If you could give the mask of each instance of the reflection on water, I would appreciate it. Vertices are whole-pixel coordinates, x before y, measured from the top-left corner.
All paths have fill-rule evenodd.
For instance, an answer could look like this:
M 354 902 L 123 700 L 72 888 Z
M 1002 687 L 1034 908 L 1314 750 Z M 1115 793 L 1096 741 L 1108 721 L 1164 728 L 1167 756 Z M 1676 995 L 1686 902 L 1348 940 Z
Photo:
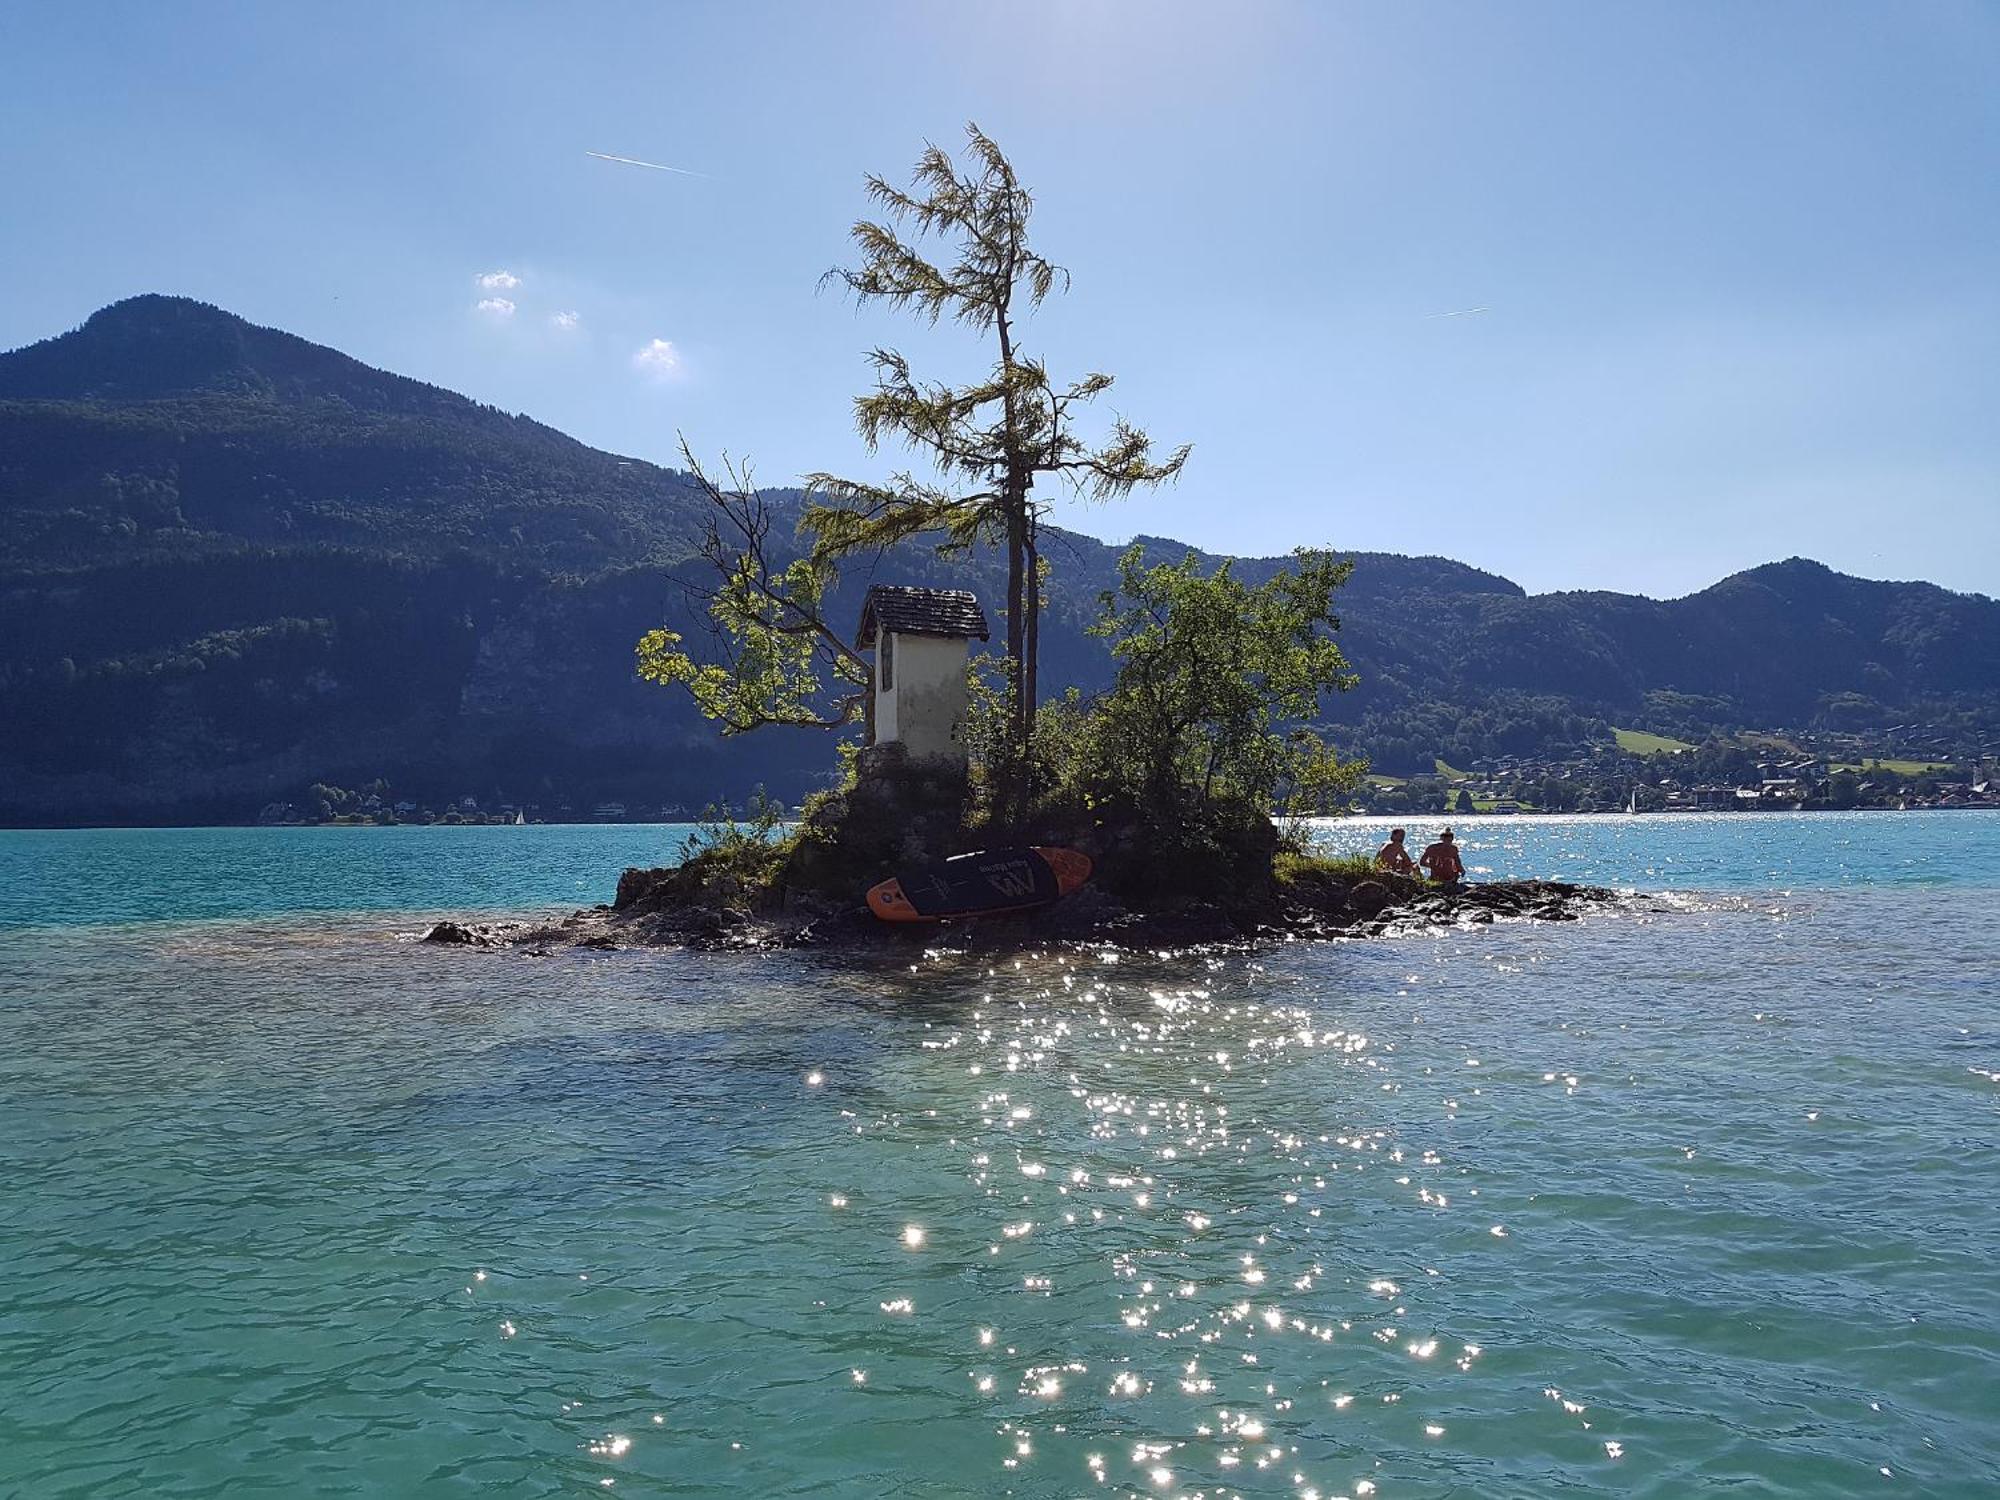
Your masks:
M 1792 1494 L 1988 1495 L 2000 1477 L 2000 1217 L 1991 1182 L 2000 1102 L 1994 939 L 1920 888 L 1656 901 L 1644 912 L 1218 959 L 1080 955 L 862 963 L 786 957 L 583 954 L 544 960 L 420 949 L 377 918 L 299 923 L 40 930 L 0 939 L 0 1492 L 25 1494 L 460 1493 L 1348 1496 Z

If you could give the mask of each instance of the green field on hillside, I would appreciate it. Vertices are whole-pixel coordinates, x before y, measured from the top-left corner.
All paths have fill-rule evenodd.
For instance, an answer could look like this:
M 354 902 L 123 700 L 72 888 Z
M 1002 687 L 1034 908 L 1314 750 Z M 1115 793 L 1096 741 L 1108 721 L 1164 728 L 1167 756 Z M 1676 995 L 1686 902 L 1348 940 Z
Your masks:
M 1434 765 L 1436 774 L 1447 779 L 1467 779 L 1471 773 L 1453 768 L 1440 758 L 1434 758 Z
M 1613 731 L 1618 747 L 1625 752 L 1642 756 L 1695 749 L 1693 745 L 1686 741 L 1641 730 L 1614 728 Z
M 1907 776 L 1920 775 L 1931 772 L 1949 771 L 1954 769 L 1949 763 L 1893 758 L 1871 758 L 1865 762 L 1847 761 L 1831 763 L 1830 769 L 1836 771 L 1844 770 L 1864 773 L 1870 771 L 1886 771 Z

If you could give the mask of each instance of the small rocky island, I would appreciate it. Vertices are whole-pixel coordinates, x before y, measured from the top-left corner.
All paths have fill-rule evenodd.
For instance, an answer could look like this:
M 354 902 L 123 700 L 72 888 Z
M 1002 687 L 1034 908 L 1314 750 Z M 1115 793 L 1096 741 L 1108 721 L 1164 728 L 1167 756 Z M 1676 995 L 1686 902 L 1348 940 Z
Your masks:
M 1337 597 L 1355 565 L 1326 548 L 1301 547 L 1277 569 L 1127 547 L 1082 634 L 1103 647 L 1110 683 L 1069 652 L 1042 652 L 1054 566 L 1047 523 L 1058 494 L 1114 502 L 1177 480 L 1192 446 L 1160 444 L 1123 414 L 1091 419 L 1109 372 L 1062 380 L 1018 345 L 1026 314 L 1069 279 L 1028 242 L 1033 200 L 992 138 L 969 124 L 963 158 L 928 144 L 904 189 L 868 179 L 879 217 L 853 226 L 857 262 L 826 277 L 856 298 L 970 330 L 992 361 L 970 385 L 924 380 L 893 350 L 872 355 L 874 383 L 851 403 L 865 445 L 910 450 L 914 464 L 881 480 L 812 474 L 803 508 L 773 504 L 729 458 L 712 475 L 683 443 L 687 476 L 706 505 L 694 554 L 677 574 L 698 638 L 658 625 L 634 644 L 636 676 L 680 693 L 731 737 L 771 726 L 843 736 L 838 784 L 812 797 L 791 826 L 765 815 L 703 831 L 675 867 L 624 872 L 613 904 L 538 928 L 482 929 L 440 923 L 430 938 L 453 943 L 868 947 L 965 940 L 1027 946 L 1068 941 L 1166 947 L 1383 931 L 1399 924 L 1567 916 L 1609 894 L 1536 881 L 1444 891 L 1376 872 L 1368 858 L 1322 858 L 1304 819 L 1350 806 L 1367 768 L 1325 738 L 1325 699 L 1359 681 L 1339 647 Z M 935 557 L 982 557 L 1004 581 L 997 648 L 970 660 L 970 642 L 993 639 L 981 600 L 966 590 L 872 582 L 876 566 L 917 566 L 927 547 Z M 843 570 L 872 572 L 855 626 L 831 613 L 848 607 Z
M 679 865 L 623 871 L 613 902 L 546 923 L 437 924 L 426 942 L 549 952 L 561 947 L 622 948 L 895 950 L 944 944 L 984 949 L 1085 945 L 1154 949 L 1368 936 L 1507 918 L 1567 920 L 1614 897 L 1609 890 L 1542 880 L 1489 882 L 1448 889 L 1372 868 L 1366 857 L 1329 859 L 1314 854 L 1295 830 L 1288 839 L 1264 809 L 1208 797 L 1199 817 L 1160 815 L 1144 800 L 1045 798 L 1026 822 L 1004 824 L 984 809 L 968 754 L 966 664 L 970 640 L 985 638 L 987 622 L 975 598 L 960 591 L 877 587 L 870 591 L 857 637 L 874 655 L 866 744 L 854 758 L 846 785 L 812 799 L 796 826 L 727 824 L 708 833 Z M 1068 847 L 1088 854 L 1096 874 L 1084 889 L 1039 908 L 928 923 L 879 921 L 861 898 L 874 882 L 958 852 L 1009 845 Z
M 1569 921 L 1616 896 L 1608 889 L 1544 880 L 1488 882 L 1446 893 L 1405 877 L 1310 873 L 1282 884 L 1266 905 L 1233 910 L 1202 902 L 1155 910 L 1134 910 L 1094 888 L 1035 912 L 995 915 L 932 925 L 879 923 L 865 906 L 803 900 L 776 912 L 724 892 L 690 889 L 684 867 L 624 871 L 614 904 L 583 910 L 555 922 L 439 923 L 424 935 L 427 943 L 513 949 L 545 955 L 559 948 L 681 948 L 700 951 L 788 948 L 877 951 L 943 946 L 985 950 L 1066 946 L 1113 947 L 1146 950 L 1249 946 L 1267 942 L 1378 937 L 1431 928 L 1490 923 L 1499 918 Z

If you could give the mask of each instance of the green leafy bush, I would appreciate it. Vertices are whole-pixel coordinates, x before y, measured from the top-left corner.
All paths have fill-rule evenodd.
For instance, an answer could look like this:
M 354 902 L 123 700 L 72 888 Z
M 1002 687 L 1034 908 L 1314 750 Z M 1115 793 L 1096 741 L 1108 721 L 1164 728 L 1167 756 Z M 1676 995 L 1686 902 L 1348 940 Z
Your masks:
M 1332 603 L 1351 566 L 1323 552 L 1303 551 L 1259 586 L 1242 582 L 1227 561 L 1206 572 L 1191 552 L 1179 562 L 1149 566 L 1136 546 L 1120 559 L 1120 589 L 1105 592 L 1092 633 L 1108 641 L 1119 669 L 1112 689 L 1091 701 L 1074 692 L 1041 707 L 1033 750 L 1037 792 L 1032 821 L 1045 837 L 1073 839 L 1097 850 L 1101 880 L 1124 898 L 1154 905 L 1194 899 L 1250 907 L 1268 898 L 1281 837 L 1272 813 L 1318 811 L 1343 803 L 1366 767 L 1340 758 L 1318 735 L 1297 725 L 1316 716 L 1321 695 L 1350 687 L 1355 679 L 1331 633 L 1339 625 Z

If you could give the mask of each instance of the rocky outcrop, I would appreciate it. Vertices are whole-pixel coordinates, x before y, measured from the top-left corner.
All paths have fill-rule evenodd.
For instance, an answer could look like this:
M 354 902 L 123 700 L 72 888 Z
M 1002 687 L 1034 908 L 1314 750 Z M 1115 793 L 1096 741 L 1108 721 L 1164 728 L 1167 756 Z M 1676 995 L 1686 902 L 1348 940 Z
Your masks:
M 1285 891 L 1280 926 L 1286 933 L 1299 936 L 1374 936 L 1429 927 L 1484 924 L 1500 918 L 1575 921 L 1584 909 L 1616 900 L 1615 893 L 1602 888 L 1545 880 L 1490 882 L 1445 889 L 1391 876 L 1345 883 L 1334 879 L 1312 886 L 1289 885 Z
M 1374 938 L 1510 920 L 1568 921 L 1619 898 L 1607 889 L 1543 880 L 1492 882 L 1445 890 L 1393 876 L 1359 879 L 1320 877 L 1286 884 L 1275 906 L 1249 914 L 1200 903 L 1145 911 L 1129 909 L 1095 886 L 1040 910 L 933 924 L 885 924 L 863 907 L 794 896 L 784 910 L 753 910 L 722 897 L 711 887 L 691 889 L 683 867 L 624 871 L 613 904 L 580 911 L 556 922 L 479 925 L 440 923 L 424 936 L 429 943 L 549 953 L 561 948 L 678 948 L 707 951 L 795 948 L 829 951 L 886 952 L 938 945 L 993 951 L 1046 946 L 1108 946 L 1149 950 L 1254 946 L 1263 942 Z

